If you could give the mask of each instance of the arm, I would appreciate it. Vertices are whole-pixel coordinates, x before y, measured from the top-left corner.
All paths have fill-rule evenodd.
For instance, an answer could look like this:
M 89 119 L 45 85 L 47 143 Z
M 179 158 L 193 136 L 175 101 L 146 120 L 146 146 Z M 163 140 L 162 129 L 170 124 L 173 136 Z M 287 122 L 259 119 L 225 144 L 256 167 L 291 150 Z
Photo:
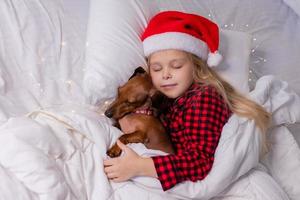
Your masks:
M 201 180 L 205 178 L 209 172 L 213 164 L 215 150 L 217 146 L 223 126 L 227 121 L 230 115 L 230 112 L 222 99 L 215 90 L 206 90 L 200 95 L 195 95 L 192 100 L 192 103 L 185 108 L 183 112 L 182 119 L 184 129 L 181 133 L 180 140 L 181 145 L 178 153 L 175 155 L 153 157 L 154 162 L 158 177 L 164 190 L 168 190 L 177 184 L 186 180 L 195 181 Z
M 107 177 L 115 182 L 120 182 L 125 181 L 133 177 L 138 176 L 147 176 L 157 178 L 157 174 L 154 165 L 153 160 L 150 158 L 145 158 L 140 156 L 130 148 L 125 145 L 118 140 L 117 145 L 124 151 L 124 155 L 123 155 L 119 157 L 106 160 L 104 160 L 104 170 L 107 175 Z
M 175 185 L 185 180 L 189 180 L 193 181 L 202 180 L 207 175 L 211 168 L 213 161 L 215 149 L 217 145 L 223 125 L 227 122 L 230 112 L 225 106 L 224 108 L 223 100 L 210 99 L 211 94 L 207 94 L 203 96 L 204 102 L 196 100 L 203 105 L 201 106 L 197 104 L 188 108 L 184 117 L 184 123 L 185 129 L 184 133 L 187 137 L 183 138 L 191 145 L 186 147 L 182 153 L 175 155 L 152 157 L 154 158 L 144 158 L 139 156 L 130 148 L 118 141 L 119 147 L 124 151 L 124 155 L 120 157 L 106 160 L 104 160 L 104 170 L 110 180 L 117 182 L 125 181 L 135 176 L 146 176 L 155 177 L 159 179 L 164 190 L 169 189 Z M 194 106 L 200 106 L 195 110 Z M 210 120 L 216 118 L 216 122 Z M 210 105 L 212 101 L 214 104 Z

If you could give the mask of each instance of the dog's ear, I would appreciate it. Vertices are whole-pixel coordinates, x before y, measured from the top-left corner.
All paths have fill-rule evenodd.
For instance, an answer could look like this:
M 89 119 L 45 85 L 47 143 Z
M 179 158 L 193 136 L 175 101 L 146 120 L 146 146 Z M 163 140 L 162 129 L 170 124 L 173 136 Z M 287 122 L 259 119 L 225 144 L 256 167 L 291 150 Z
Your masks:
M 143 67 L 139 66 L 140 67 L 136 68 L 133 74 L 129 79 L 129 80 L 135 76 L 139 74 L 143 74 L 146 73 L 146 72 Z
M 153 88 L 150 91 L 149 96 L 151 97 L 152 105 L 155 108 L 159 108 L 162 103 L 164 102 L 164 95 L 160 92 L 157 90 Z
M 158 90 L 156 90 L 153 86 L 149 92 L 149 96 L 152 97 L 156 95 L 158 92 L 159 94 Z

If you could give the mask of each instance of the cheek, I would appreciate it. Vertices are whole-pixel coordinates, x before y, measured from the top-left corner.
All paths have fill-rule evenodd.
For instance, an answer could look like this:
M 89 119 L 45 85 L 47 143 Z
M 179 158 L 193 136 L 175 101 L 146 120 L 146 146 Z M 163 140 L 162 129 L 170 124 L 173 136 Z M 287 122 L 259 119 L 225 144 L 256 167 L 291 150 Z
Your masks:
M 180 72 L 176 73 L 176 78 L 182 80 L 186 81 L 190 82 L 188 81 L 193 81 L 194 77 L 194 73 L 193 70 L 188 68 L 189 69 L 181 70 Z
M 158 88 L 160 84 L 159 80 L 157 79 L 152 79 L 153 86 L 156 88 Z
M 159 78 L 158 73 L 150 73 L 151 79 L 154 86 L 157 86 L 155 85 L 159 84 Z
M 184 77 L 185 76 L 187 80 L 193 81 L 194 79 L 194 67 L 192 66 L 190 66 L 188 70 L 184 73 Z

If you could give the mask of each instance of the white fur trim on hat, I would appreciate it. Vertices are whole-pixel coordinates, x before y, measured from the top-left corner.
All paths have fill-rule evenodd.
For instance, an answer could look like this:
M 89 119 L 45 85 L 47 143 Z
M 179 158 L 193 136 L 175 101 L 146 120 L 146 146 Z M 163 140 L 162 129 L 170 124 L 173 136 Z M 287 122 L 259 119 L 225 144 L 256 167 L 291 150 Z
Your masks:
M 209 53 L 208 56 L 207 63 L 209 67 L 214 67 L 218 66 L 221 62 L 223 58 L 221 54 L 217 51 L 213 52 L 215 53 Z
M 185 33 L 175 32 L 168 32 L 164 33 L 158 34 L 148 37 L 143 41 L 144 53 L 147 57 L 151 54 L 157 51 L 171 49 L 182 50 L 196 55 L 204 60 L 207 60 L 208 54 L 208 48 L 206 44 L 206 43 L 195 37 Z

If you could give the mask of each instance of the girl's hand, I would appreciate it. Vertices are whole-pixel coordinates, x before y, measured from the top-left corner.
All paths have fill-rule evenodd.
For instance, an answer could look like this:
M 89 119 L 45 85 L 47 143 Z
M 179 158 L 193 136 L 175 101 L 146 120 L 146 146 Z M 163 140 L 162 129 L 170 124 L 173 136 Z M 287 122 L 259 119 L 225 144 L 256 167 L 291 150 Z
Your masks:
M 106 174 L 109 179 L 115 182 L 122 182 L 128 180 L 133 177 L 139 175 L 141 169 L 140 168 L 140 163 L 142 162 L 143 158 L 141 157 L 135 152 L 130 148 L 125 145 L 118 140 L 117 145 L 121 148 L 124 153 L 125 154 L 119 157 L 106 160 L 104 160 L 104 170 Z

